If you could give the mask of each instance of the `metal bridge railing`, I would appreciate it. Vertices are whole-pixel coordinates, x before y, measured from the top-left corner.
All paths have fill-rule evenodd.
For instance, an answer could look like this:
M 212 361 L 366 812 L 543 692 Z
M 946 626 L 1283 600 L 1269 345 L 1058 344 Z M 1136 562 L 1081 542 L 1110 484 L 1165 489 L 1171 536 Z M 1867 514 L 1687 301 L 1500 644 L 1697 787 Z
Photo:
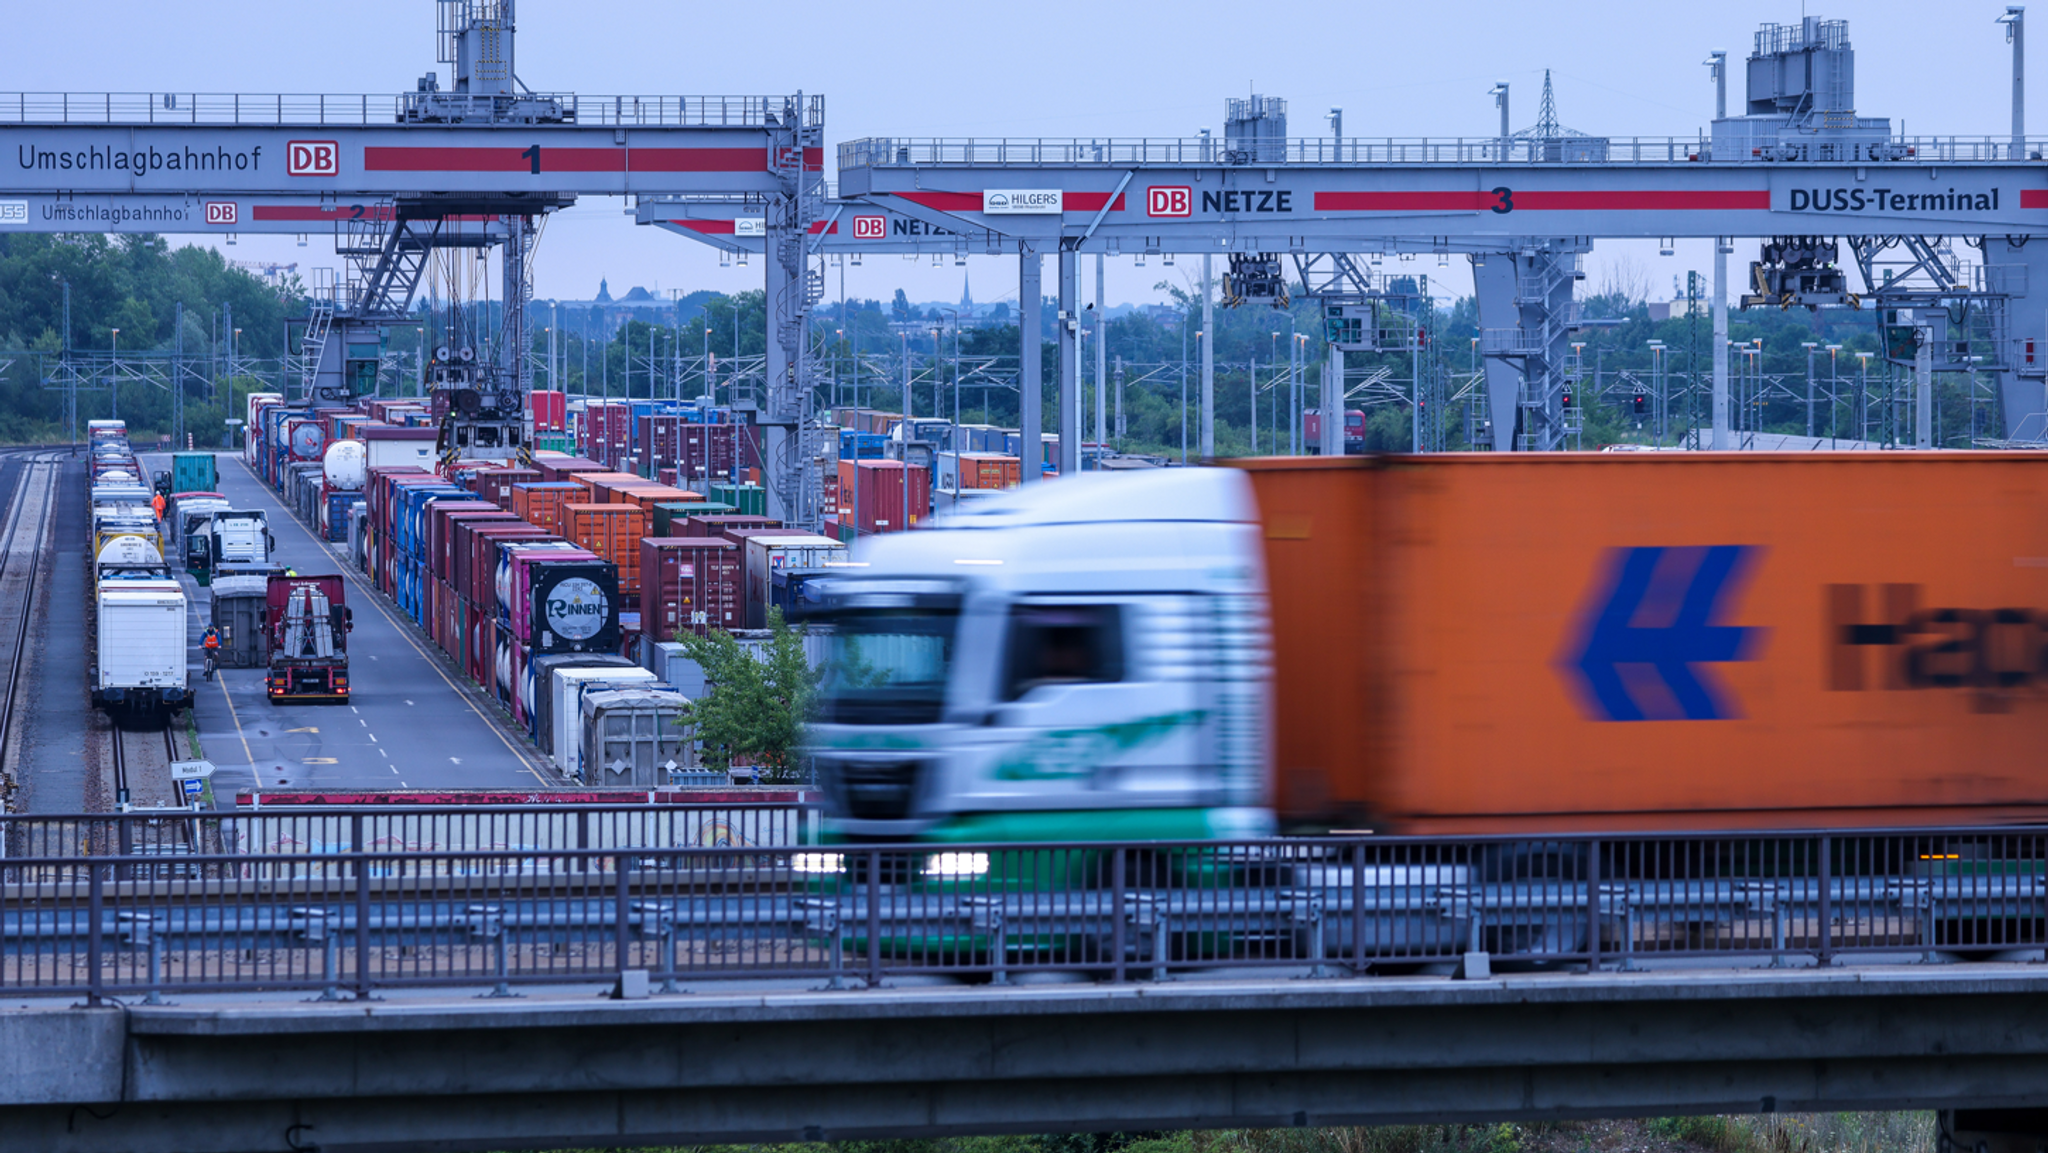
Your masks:
M 683 847 L 669 844 L 443 850 L 336 849 L 307 871 L 304 853 L 162 852 L 163 845 L 83 843 L 72 853 L 0 860 L 0 992 L 154 996 L 207 990 L 318 989 L 330 997 L 390 987 L 612 981 L 628 970 L 644 971 L 666 991 L 699 979 L 814 978 L 836 987 L 918 972 L 1007 982 L 1022 973 L 1060 971 L 1125 982 L 1213 968 L 1290 970 L 1312 976 L 1463 965 L 1468 975 L 1502 963 L 1595 969 L 1691 963 L 1801 965 L 2040 951 L 2048 941 L 2048 831 L 2022 829 L 1523 839 L 1338 838 L 1188 843 Z
M 2030 139 L 2016 149 L 2010 136 L 1899 137 L 1884 141 L 1831 141 L 1818 138 L 1765 150 L 1745 146 L 1718 154 L 1711 140 L 1699 136 L 1531 139 L 1471 138 L 1306 138 L 1258 142 L 1257 151 L 1231 149 L 1223 140 L 1194 138 L 940 138 L 864 138 L 839 145 L 839 170 L 901 166 L 1045 166 L 1114 167 L 1136 165 L 1451 165 L 1498 164 L 1575 166 L 1795 162 L 1882 163 L 2008 163 L 2043 152 L 2048 140 Z
M 438 110 L 450 107 L 463 98 L 451 93 L 351 94 L 90 93 L 15 93 L 0 93 L 0 124 L 324 125 L 389 126 L 408 122 L 407 110 L 425 100 Z M 523 94 L 516 98 L 521 105 L 558 104 L 567 124 L 584 126 L 663 127 L 764 127 L 783 118 L 793 99 L 785 96 L 706 96 Z M 822 126 L 824 113 L 823 96 L 805 97 L 799 113 L 806 126 Z

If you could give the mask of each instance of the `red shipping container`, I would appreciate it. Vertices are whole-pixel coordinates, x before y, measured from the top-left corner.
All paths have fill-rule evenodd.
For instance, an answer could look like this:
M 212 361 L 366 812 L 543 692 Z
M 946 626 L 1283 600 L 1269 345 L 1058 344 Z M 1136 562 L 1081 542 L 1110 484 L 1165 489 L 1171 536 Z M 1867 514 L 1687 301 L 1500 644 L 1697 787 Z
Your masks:
M 453 560 L 453 527 L 456 520 L 481 516 L 495 518 L 512 519 L 513 515 L 488 502 L 446 499 L 433 502 L 426 507 L 424 547 L 430 574 L 443 581 L 451 580 Z
M 540 481 L 540 472 L 535 469 L 506 467 L 480 470 L 477 474 L 475 490 L 481 498 L 492 501 L 508 511 L 511 507 L 511 489 L 513 485 Z
M 565 392 L 552 390 L 534 390 L 528 394 L 533 430 L 539 432 L 566 431 L 567 399 Z
M 609 471 L 602 463 L 586 457 L 535 456 L 533 463 L 543 481 L 550 482 L 566 481 L 576 473 Z
M 480 525 L 469 531 L 470 548 L 460 586 L 464 597 L 474 606 L 494 606 L 496 599 L 495 589 L 496 569 L 500 547 L 505 543 L 553 539 L 552 535 L 522 521 Z
M 839 506 L 842 521 L 851 517 L 861 533 L 900 531 L 922 522 L 930 515 L 930 473 L 922 467 L 907 467 L 902 461 L 842 459 L 839 463 L 841 500 Z
M 703 635 L 712 629 L 734 630 L 743 624 L 743 556 L 737 543 L 710 537 L 682 538 L 645 538 L 640 542 L 642 586 L 642 630 L 655 642 L 673 641 L 679 631 Z
M 461 597 L 472 604 L 480 603 L 477 584 L 478 567 L 486 553 L 495 554 L 488 543 L 504 535 L 514 539 L 527 539 L 540 534 L 539 530 L 523 521 L 515 520 L 497 521 L 459 521 L 455 527 L 454 556 L 451 582 Z

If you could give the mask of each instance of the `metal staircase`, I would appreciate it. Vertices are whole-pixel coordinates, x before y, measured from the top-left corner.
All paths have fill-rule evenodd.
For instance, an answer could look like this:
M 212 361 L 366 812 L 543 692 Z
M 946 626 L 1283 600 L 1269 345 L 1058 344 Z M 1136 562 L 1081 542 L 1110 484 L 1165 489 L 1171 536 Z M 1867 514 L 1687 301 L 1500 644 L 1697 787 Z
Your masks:
M 302 374 L 302 397 L 309 398 L 313 396 L 319 369 L 324 357 L 334 312 L 333 304 L 324 300 L 315 299 L 309 301 L 308 321 L 301 342 Z

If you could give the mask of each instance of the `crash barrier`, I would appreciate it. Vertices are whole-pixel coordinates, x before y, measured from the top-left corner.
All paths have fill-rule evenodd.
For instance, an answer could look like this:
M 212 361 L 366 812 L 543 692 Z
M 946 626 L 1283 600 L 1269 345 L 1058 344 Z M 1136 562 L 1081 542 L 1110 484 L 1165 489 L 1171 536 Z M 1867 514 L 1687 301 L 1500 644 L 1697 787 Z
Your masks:
M 811 978 L 841 988 L 916 972 L 1006 983 L 1033 972 L 1062 972 L 1122 983 L 1215 969 L 1288 968 L 1310 978 L 1444 966 L 1475 976 L 1504 965 L 1589 969 L 1742 964 L 1800 965 L 2002 956 L 2040 949 L 2048 937 L 2048 833 L 2027 829 L 1520 839 L 1333 838 L 1184 843 L 694 846 L 653 825 L 591 814 L 605 844 L 402 850 L 371 843 L 372 812 L 321 814 L 349 825 L 354 838 L 308 865 L 303 853 L 216 851 L 201 831 L 200 850 L 174 855 L 87 835 L 80 856 L 13 856 L 0 862 L 0 990 L 151 998 L 202 990 L 314 989 L 331 998 L 397 986 L 472 985 L 508 995 L 518 983 L 612 981 L 643 973 L 658 992 L 713 978 Z M 576 829 L 573 811 L 532 827 Z

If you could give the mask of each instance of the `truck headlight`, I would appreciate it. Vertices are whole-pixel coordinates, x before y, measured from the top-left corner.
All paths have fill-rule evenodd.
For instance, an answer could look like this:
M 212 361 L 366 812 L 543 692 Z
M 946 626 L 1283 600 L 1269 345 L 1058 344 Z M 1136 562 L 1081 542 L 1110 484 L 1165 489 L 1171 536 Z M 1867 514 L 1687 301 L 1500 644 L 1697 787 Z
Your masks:
M 924 872 L 925 877 L 964 877 L 985 875 L 989 870 L 990 864 L 987 852 L 941 852 L 926 857 Z
M 792 855 L 792 867 L 795 872 L 813 874 L 839 873 L 844 869 L 844 858 L 842 854 L 819 852 L 802 852 Z

